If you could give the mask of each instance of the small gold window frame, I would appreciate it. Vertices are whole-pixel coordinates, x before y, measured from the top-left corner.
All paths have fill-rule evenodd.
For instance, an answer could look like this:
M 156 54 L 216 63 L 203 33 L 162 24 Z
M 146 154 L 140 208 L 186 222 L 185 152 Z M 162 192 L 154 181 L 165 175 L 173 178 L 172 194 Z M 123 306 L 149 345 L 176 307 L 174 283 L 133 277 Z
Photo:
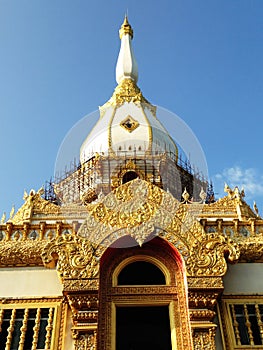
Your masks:
M 132 132 L 140 125 L 138 121 L 135 120 L 132 116 L 128 115 L 120 124 L 122 128 L 123 128 L 130 133 Z
M 224 350 L 248 350 L 255 349 L 261 350 L 263 349 L 263 345 L 247 345 L 237 344 L 235 330 L 236 325 L 233 324 L 231 308 L 234 305 L 248 305 L 263 304 L 263 295 L 230 295 L 228 296 L 223 296 L 220 302 L 219 307 L 218 313 L 222 337 L 223 345 Z M 260 327 L 263 327 L 261 323 Z
M 52 331 L 51 335 L 50 344 L 48 350 L 62 350 L 61 346 L 63 342 L 64 335 L 64 331 L 66 319 L 62 317 L 66 310 L 67 306 L 63 302 L 61 298 L 49 298 L 33 299 L 4 299 L 0 300 L 0 313 L 2 313 L 2 310 L 10 309 L 15 310 L 24 309 L 45 309 L 43 308 L 53 309 L 52 316 Z

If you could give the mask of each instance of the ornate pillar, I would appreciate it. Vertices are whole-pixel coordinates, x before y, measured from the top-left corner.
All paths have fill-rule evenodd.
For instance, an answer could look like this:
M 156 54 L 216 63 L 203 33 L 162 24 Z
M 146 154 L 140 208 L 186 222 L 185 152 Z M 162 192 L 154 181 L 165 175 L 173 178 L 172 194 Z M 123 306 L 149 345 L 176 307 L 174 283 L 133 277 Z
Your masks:
M 214 310 L 219 296 L 223 290 L 223 283 L 221 277 L 188 277 L 188 288 L 189 292 L 188 296 L 189 300 L 190 317 L 193 341 L 194 350 L 215 350 L 216 348 L 215 342 L 216 324 L 212 323 L 216 313 Z
M 74 343 L 74 350 L 96 350 L 97 348 L 96 342 L 97 336 L 98 314 L 98 295 L 97 291 L 91 290 L 83 292 L 83 291 L 79 294 L 65 292 L 72 312 L 72 321 L 73 325 L 71 330 Z

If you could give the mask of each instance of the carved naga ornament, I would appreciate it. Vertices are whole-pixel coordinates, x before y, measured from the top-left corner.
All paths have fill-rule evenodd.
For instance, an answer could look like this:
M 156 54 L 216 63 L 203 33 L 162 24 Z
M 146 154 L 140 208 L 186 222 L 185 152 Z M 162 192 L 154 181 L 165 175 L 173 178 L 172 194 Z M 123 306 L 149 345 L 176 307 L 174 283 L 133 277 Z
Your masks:
M 98 203 L 87 206 L 87 217 L 76 235 L 63 235 L 50 241 L 44 249 L 42 257 L 45 265 L 50 266 L 54 265 L 54 260 L 58 259 L 57 270 L 62 278 L 94 278 L 98 277 L 100 258 L 107 248 L 120 238 L 128 235 L 134 238 L 140 246 L 151 236 L 159 236 L 174 246 L 180 252 L 185 262 L 187 276 L 222 276 L 226 273 L 227 265 L 225 258 L 232 262 L 238 259 L 240 253 L 237 245 L 224 235 L 220 233 L 206 233 L 197 219 L 189 212 L 187 204 L 181 203 L 169 193 L 143 180 L 136 179 L 119 187 L 103 198 Z

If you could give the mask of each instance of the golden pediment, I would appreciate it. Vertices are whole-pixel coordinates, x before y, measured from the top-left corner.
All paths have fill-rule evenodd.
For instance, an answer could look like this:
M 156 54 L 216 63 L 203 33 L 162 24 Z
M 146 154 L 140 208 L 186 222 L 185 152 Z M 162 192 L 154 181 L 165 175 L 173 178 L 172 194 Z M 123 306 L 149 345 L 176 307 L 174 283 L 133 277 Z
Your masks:
M 41 197 L 42 193 L 42 189 L 41 189 L 37 192 L 33 191 L 32 189 L 28 195 L 25 191 L 23 199 L 24 198 L 25 202 L 24 203 L 14 216 L 8 221 L 14 224 L 22 224 L 27 221 L 30 221 L 32 217 L 36 214 L 47 215 L 56 215 L 60 214 L 61 210 L 60 207 L 46 200 Z

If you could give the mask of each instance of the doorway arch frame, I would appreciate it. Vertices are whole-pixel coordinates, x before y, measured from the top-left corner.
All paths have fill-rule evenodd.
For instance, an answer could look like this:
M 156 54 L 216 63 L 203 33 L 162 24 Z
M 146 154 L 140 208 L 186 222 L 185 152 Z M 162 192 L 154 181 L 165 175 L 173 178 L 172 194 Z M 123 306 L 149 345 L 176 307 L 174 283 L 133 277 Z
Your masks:
M 177 250 L 164 240 L 157 237 L 140 247 L 124 248 L 108 248 L 102 256 L 100 270 L 100 291 L 99 298 L 100 302 L 98 336 L 98 348 L 101 350 L 116 350 L 116 308 L 128 306 L 168 306 L 169 310 L 169 314 L 172 350 L 185 349 L 192 349 L 192 341 L 187 303 L 187 292 L 184 265 L 181 257 Z M 130 263 L 138 260 L 143 261 L 151 262 L 161 269 L 165 275 L 166 285 L 133 285 L 117 286 L 117 277 L 121 270 Z

